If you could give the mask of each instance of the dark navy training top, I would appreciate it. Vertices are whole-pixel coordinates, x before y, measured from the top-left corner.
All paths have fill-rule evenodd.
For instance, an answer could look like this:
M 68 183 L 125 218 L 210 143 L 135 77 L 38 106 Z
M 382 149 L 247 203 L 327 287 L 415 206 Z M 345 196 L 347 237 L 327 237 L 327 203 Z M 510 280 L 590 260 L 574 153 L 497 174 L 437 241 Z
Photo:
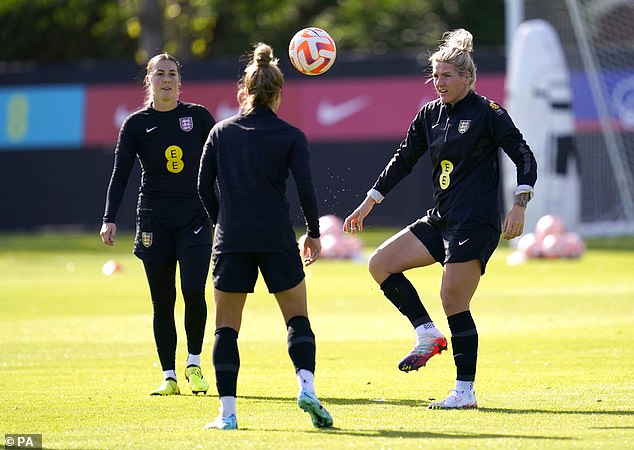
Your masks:
M 534 186 L 537 176 L 537 165 L 533 154 L 504 108 L 471 90 L 465 98 L 453 105 L 443 104 L 440 99 L 429 102 L 418 113 L 411 124 L 406 135 L 393 157 L 379 176 L 373 188 L 385 197 L 405 176 L 409 174 L 420 157 L 428 151 L 431 159 L 434 207 L 428 211 L 429 220 L 450 231 L 464 231 L 485 224 L 489 224 L 501 231 L 501 207 L 498 193 L 500 180 L 499 153 L 500 147 L 517 166 L 517 185 Z
M 141 180 L 138 197 L 137 214 L 149 215 L 157 217 L 171 216 L 203 210 L 197 191 L 197 178 L 200 159 L 205 141 L 215 122 L 208 110 L 201 105 L 179 102 L 175 109 L 163 112 L 148 107 L 131 114 L 124 122 L 120 131 L 114 157 L 114 165 L 107 195 L 103 222 L 114 222 L 135 160 L 138 157 L 141 167 Z
M 293 174 L 309 236 L 319 238 L 318 206 L 309 163 L 309 151 L 306 137 L 302 131 L 279 118 L 269 107 L 257 106 L 250 114 L 233 116 L 216 124 L 209 135 L 202 156 L 198 183 L 200 196 L 209 215 L 215 224 L 214 243 L 214 253 L 248 252 L 281 252 L 297 247 L 296 238 L 289 212 L 289 205 L 286 195 L 286 185 L 289 173 Z

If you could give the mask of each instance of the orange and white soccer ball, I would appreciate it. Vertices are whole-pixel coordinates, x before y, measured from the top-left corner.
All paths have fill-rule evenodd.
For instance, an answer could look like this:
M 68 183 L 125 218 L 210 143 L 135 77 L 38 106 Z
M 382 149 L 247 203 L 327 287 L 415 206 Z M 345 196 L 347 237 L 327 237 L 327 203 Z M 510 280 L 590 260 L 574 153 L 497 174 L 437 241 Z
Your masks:
M 323 74 L 331 68 L 335 61 L 336 57 L 336 45 L 334 40 L 327 32 L 322 29 L 314 27 L 310 27 L 298 31 L 291 40 L 289 46 L 289 55 L 292 65 L 300 72 L 306 75 L 314 76 Z

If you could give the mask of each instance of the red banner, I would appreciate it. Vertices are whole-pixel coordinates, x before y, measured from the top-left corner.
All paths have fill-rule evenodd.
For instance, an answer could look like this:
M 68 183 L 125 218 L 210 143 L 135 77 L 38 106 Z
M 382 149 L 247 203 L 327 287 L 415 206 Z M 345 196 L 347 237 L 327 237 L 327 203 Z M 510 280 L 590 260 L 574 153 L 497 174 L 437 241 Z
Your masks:
M 304 131 L 310 142 L 321 142 L 364 141 L 402 139 L 411 121 L 422 105 L 436 97 L 433 87 L 423 75 L 414 77 L 359 78 L 331 79 L 319 77 L 288 81 L 285 86 L 279 116 Z M 92 86 L 87 87 L 84 133 L 84 144 L 88 147 L 114 147 L 120 126 L 127 115 L 142 106 L 144 94 L 142 87 L 133 83 Z M 236 84 L 232 82 L 185 82 L 180 96 L 183 101 L 199 103 L 206 106 L 218 121 L 237 113 Z M 504 73 L 480 75 L 476 84 L 477 92 L 503 104 L 504 98 Z

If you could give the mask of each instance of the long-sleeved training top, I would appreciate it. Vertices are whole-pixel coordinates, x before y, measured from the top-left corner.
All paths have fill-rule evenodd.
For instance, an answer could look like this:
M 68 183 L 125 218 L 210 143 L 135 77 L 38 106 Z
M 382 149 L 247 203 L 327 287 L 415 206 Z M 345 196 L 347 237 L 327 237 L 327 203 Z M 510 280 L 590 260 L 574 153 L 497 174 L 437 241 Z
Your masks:
M 137 214 L 156 216 L 173 216 L 203 209 L 197 190 L 197 179 L 200 159 L 204 144 L 215 120 L 206 108 L 197 104 L 179 102 L 175 109 L 164 112 L 147 107 L 132 114 L 125 120 L 121 128 L 115 151 L 113 169 L 107 193 L 105 210 L 103 222 L 114 222 L 135 160 L 139 159 L 142 173 L 137 205 Z
M 452 231 L 468 230 L 483 224 L 489 224 L 501 231 L 501 215 L 498 192 L 500 183 L 499 152 L 500 147 L 516 165 L 519 191 L 532 192 L 537 176 L 537 165 L 533 153 L 505 110 L 492 101 L 471 91 L 465 97 L 454 105 L 444 104 L 438 99 L 427 103 L 415 117 L 409 128 L 406 136 L 368 194 L 380 201 L 409 173 L 422 155 L 429 151 L 432 167 L 433 199 L 434 207 L 428 211 L 429 219 L 442 227 Z
M 248 252 L 277 252 L 298 248 L 286 196 L 286 185 L 289 172 L 293 174 L 309 237 L 319 237 L 318 207 L 309 162 L 309 150 L 306 137 L 302 131 L 279 118 L 269 107 L 258 106 L 248 115 L 239 114 L 219 122 L 211 131 L 203 152 L 198 182 L 200 196 L 207 212 L 215 224 L 214 243 L 214 253 Z

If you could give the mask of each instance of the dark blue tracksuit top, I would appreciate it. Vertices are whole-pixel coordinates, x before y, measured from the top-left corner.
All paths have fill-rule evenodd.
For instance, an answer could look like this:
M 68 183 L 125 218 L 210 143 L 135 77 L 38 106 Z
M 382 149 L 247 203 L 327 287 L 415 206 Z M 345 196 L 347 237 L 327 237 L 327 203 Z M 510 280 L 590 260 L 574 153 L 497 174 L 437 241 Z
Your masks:
M 421 109 L 412 122 L 404 139 L 391 160 L 378 178 L 373 188 L 384 196 L 410 172 L 420 157 L 428 151 L 431 159 L 434 207 L 427 214 L 430 220 L 442 228 L 455 232 L 469 230 L 484 224 L 492 225 L 499 232 L 501 228 L 501 211 L 499 200 L 500 169 L 498 157 L 500 148 L 515 163 L 517 170 L 517 184 L 534 187 L 537 176 L 537 165 L 533 153 L 505 110 L 490 100 L 471 91 L 465 97 L 454 105 L 444 104 L 438 99 L 428 103 Z
M 319 238 L 318 207 L 309 162 L 309 151 L 306 137 L 302 131 L 282 120 L 268 107 L 258 106 L 248 115 L 239 114 L 217 123 L 210 132 L 201 159 L 198 183 L 199 193 L 204 206 L 215 225 L 214 242 L 214 253 L 254 252 L 281 252 L 297 247 L 293 224 L 289 214 L 289 205 L 286 195 L 286 185 L 289 173 L 293 174 L 309 236 Z

